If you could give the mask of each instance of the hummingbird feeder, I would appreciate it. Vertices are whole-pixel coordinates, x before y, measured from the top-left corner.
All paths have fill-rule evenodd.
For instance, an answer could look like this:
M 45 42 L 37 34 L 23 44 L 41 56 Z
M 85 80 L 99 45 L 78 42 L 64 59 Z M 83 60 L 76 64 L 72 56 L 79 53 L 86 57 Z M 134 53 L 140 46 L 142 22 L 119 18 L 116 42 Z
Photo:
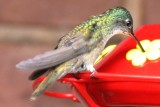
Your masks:
M 94 78 L 91 78 L 89 72 L 81 73 L 77 74 L 78 79 L 77 80 L 73 74 L 68 74 L 59 81 L 71 83 L 71 87 L 70 87 L 72 91 L 69 93 L 65 93 L 46 91 L 44 94 L 48 96 L 59 98 L 68 98 L 74 100 L 72 101 L 80 102 L 83 106 L 92 107 L 102 107 L 119 106 L 117 107 L 124 106 L 160 106 L 160 58 L 156 60 L 152 61 L 148 61 L 144 64 L 141 66 L 134 66 L 127 60 L 126 59 L 126 53 L 130 50 L 134 48 L 135 48 L 136 44 L 135 40 L 131 37 L 128 37 L 122 42 L 109 54 L 102 59 L 99 63 L 95 65 L 95 67 L 97 71 L 94 75 Z M 136 29 L 135 34 L 139 40 L 149 39 L 148 40 L 160 39 L 160 25 L 156 24 L 158 25 L 147 25 L 143 26 L 137 30 Z M 34 87 L 42 81 L 45 77 L 43 76 L 35 81 L 33 84 L 33 88 Z

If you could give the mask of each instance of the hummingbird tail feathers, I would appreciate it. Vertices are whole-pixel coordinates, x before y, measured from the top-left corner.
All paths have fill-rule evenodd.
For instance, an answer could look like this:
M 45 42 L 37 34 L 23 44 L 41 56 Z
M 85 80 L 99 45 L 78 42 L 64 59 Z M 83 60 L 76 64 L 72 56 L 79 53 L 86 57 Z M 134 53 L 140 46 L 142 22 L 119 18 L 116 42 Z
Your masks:
M 42 81 L 38 87 L 36 88 L 31 97 L 31 100 L 35 100 L 36 98 L 42 94 L 43 94 L 50 84 L 56 82 L 56 81 L 64 76 L 70 72 L 74 71 L 73 66 L 74 68 L 74 66 L 77 62 L 77 58 L 73 59 L 64 63 L 60 64 L 59 66 L 55 68 L 51 68 L 48 70 L 48 74 L 46 78 Z
M 50 84 L 56 82 L 57 79 L 60 79 L 58 78 L 60 74 L 61 75 L 62 72 L 56 72 L 55 69 L 50 71 L 49 72 L 49 73 L 46 78 L 42 81 L 32 94 L 30 99 L 31 101 L 36 100 L 37 96 L 38 97 L 45 92 L 49 85 L 52 85 Z

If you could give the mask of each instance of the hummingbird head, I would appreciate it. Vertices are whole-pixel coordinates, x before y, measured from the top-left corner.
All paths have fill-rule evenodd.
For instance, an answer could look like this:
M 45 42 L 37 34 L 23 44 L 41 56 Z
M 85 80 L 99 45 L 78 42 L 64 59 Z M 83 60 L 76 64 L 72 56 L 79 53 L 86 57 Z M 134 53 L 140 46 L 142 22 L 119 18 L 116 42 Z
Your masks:
M 110 36 L 108 37 L 112 40 L 110 41 L 115 41 L 119 43 L 120 42 L 125 38 L 129 36 L 135 37 L 134 38 L 140 46 L 142 50 L 143 51 L 144 51 L 141 45 L 136 37 L 133 32 L 133 20 L 131 15 L 129 11 L 126 9 L 122 7 L 117 7 L 115 8 L 107 10 L 109 11 L 104 12 L 105 15 L 103 16 L 106 16 L 105 25 L 103 27 L 105 28 L 102 28 L 102 32 L 106 32 L 106 36 Z
M 122 7 L 117 7 L 115 8 L 107 10 L 109 11 L 104 12 L 105 15 L 104 16 L 106 17 L 105 24 L 102 29 L 102 32 L 106 32 L 106 36 L 112 36 L 110 37 L 117 36 L 126 37 L 131 35 L 135 35 L 133 33 L 133 20 L 131 15 L 129 11 L 126 9 Z

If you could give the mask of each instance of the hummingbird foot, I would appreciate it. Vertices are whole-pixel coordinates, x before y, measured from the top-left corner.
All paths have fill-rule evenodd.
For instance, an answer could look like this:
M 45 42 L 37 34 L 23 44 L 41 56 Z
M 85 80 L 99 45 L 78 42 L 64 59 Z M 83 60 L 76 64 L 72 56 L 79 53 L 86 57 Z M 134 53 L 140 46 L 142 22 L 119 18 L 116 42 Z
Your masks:
M 92 79 L 99 79 L 94 76 L 94 75 L 97 71 L 93 72 L 92 72 L 90 76 Z
M 88 70 L 92 73 L 96 72 L 95 68 L 94 68 L 93 64 L 89 64 L 87 65 L 86 66 L 87 70 Z
M 94 79 L 98 79 L 94 77 L 94 73 L 96 73 L 97 72 L 93 65 L 94 64 L 88 64 L 90 65 L 86 65 L 87 71 L 88 69 L 91 73 L 90 77 Z

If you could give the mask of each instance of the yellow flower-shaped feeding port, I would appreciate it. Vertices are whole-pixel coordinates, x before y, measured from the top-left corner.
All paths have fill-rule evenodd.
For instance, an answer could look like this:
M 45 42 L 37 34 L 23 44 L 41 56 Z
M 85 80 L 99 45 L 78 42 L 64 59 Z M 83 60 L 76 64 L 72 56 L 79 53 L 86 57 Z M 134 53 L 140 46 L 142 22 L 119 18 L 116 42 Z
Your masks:
M 133 49 L 129 50 L 126 55 L 126 59 L 129 61 L 131 61 L 132 65 L 135 66 L 141 66 L 148 60 L 158 60 L 160 57 L 160 39 L 156 39 L 152 41 L 148 40 L 144 40 L 140 41 L 141 44 L 145 51 L 146 52 L 142 52 L 139 46 L 137 44 L 135 49 Z
M 109 54 L 109 53 L 113 51 L 114 48 L 115 50 L 116 45 L 110 45 L 108 46 L 103 50 L 101 54 L 96 60 L 94 64 L 96 64 L 100 62 L 104 57 L 105 56 Z

